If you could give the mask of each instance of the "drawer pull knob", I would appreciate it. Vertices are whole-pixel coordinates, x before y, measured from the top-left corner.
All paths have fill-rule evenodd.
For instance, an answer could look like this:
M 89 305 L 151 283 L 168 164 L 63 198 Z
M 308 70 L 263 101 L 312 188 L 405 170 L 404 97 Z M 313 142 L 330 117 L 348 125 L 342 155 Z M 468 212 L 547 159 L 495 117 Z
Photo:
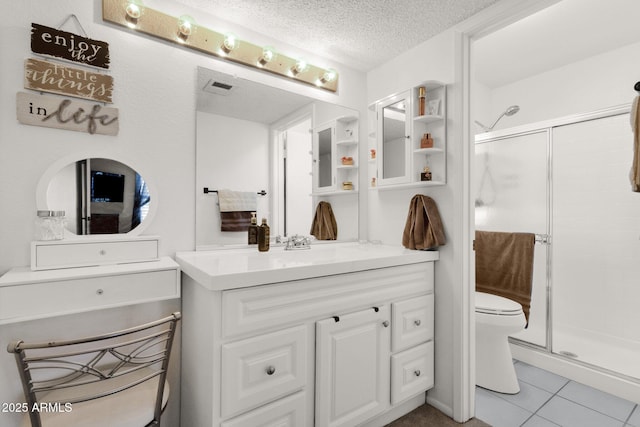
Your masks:
M 420 326 L 421 325 L 421 321 L 420 319 L 416 319 L 414 322 L 414 323 L 416 326 Z
M 421 375 L 421 371 L 419 370 L 415 370 L 417 371 L 414 371 L 415 376 L 418 377 Z
M 272 375 L 274 374 L 276 370 L 274 366 L 268 366 L 266 370 L 267 375 Z
M 98 295 L 102 295 L 104 293 L 103 289 L 97 289 L 96 294 Z
M 389 326 L 390 322 L 389 324 L 389 321 L 386 320 L 382 322 L 383 327 L 385 327 L 385 328 Z

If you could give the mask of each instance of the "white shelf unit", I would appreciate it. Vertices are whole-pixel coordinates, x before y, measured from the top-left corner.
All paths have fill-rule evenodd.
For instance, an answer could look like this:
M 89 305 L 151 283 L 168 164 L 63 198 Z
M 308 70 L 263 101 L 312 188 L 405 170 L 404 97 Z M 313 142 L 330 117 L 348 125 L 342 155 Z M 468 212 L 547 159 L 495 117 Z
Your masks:
M 412 89 L 412 128 L 411 139 L 412 149 L 411 182 L 418 182 L 428 185 L 444 185 L 446 181 L 446 134 L 447 122 L 446 113 L 447 109 L 446 100 L 446 85 L 440 82 L 428 81 Z M 419 115 L 419 87 L 426 88 L 425 115 Z M 420 148 L 421 138 L 428 133 L 434 140 L 433 148 Z M 421 173 L 424 167 L 429 167 L 433 177 L 431 181 L 421 181 Z
M 335 124 L 335 149 L 336 154 L 335 159 L 335 166 L 337 182 L 336 192 L 343 192 L 350 193 L 357 192 L 358 188 L 358 145 L 359 140 L 358 129 L 358 118 L 355 116 L 344 116 L 336 119 Z M 353 190 L 343 190 L 343 182 L 352 182 Z M 344 164 L 342 160 L 350 157 L 353 164 Z
M 426 81 L 411 88 L 409 97 L 410 113 L 406 119 L 409 123 L 410 155 L 405 166 L 408 176 L 400 183 L 393 183 L 380 185 L 378 178 L 380 171 L 380 152 L 373 160 L 369 154 L 369 190 L 387 190 L 438 186 L 446 184 L 446 151 L 447 119 L 447 89 L 444 83 L 436 81 Z M 382 118 L 377 115 L 378 106 L 400 94 L 400 93 L 389 96 L 379 101 L 369 105 L 370 123 L 376 123 Z M 421 148 L 421 138 L 428 132 L 434 141 L 433 148 Z M 420 115 L 420 102 L 419 97 L 420 87 L 424 87 L 426 92 L 425 103 L 425 114 Z M 369 134 L 369 147 L 375 149 L 380 146 L 375 130 Z M 421 173 L 428 166 L 433 178 L 429 181 L 421 181 Z M 376 178 L 376 185 L 372 186 L 372 178 Z

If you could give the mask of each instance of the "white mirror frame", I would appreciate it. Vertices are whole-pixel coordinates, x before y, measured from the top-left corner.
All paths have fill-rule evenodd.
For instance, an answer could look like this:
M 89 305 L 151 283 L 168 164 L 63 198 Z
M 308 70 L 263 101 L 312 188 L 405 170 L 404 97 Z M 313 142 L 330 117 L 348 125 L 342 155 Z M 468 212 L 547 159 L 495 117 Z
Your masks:
M 98 236 L 102 239 L 109 238 L 118 239 L 124 236 L 137 236 L 142 234 L 153 220 L 155 216 L 159 202 L 158 190 L 153 179 L 133 162 L 126 159 L 116 158 L 112 155 L 94 150 L 78 152 L 60 158 L 49 166 L 42 175 L 37 184 L 36 189 L 36 202 L 37 210 L 49 210 L 47 197 L 48 187 L 55 175 L 70 164 L 89 158 L 102 158 L 121 162 L 135 171 L 143 177 L 151 195 L 151 200 L 149 210 L 143 221 L 132 230 L 127 233 L 117 234 L 83 235 L 77 235 L 65 229 L 65 237 L 82 238 L 93 236 Z

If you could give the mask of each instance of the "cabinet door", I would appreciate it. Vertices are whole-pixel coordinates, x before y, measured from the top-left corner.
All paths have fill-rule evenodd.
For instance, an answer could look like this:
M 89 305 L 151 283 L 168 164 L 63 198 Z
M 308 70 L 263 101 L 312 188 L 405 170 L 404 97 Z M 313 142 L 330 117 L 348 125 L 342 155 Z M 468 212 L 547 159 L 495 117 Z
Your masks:
M 323 192 L 332 191 L 336 189 L 335 166 L 334 162 L 335 150 L 335 143 L 334 139 L 335 131 L 334 122 L 319 127 L 314 130 L 313 145 L 313 166 L 312 170 L 313 176 L 313 192 Z
M 390 401 L 390 318 L 388 305 L 376 309 L 370 309 L 317 322 L 316 328 L 316 427 L 342 427 L 355 426 L 387 409 Z
M 411 137 L 410 133 L 411 129 L 411 99 L 410 92 L 406 91 L 378 104 L 377 110 L 378 160 L 378 185 L 388 185 L 406 183 L 411 181 L 410 169 Z

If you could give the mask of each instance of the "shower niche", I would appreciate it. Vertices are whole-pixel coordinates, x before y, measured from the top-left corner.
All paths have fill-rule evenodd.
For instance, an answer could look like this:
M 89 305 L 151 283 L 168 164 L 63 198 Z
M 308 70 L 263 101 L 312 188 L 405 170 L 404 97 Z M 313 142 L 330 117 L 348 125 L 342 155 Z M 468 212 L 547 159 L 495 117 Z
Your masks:
M 375 112 L 376 128 L 371 150 L 376 152 L 376 159 L 372 162 L 373 168 L 369 171 L 371 187 L 381 190 L 388 189 L 442 185 L 446 184 L 446 130 L 447 124 L 446 85 L 436 81 L 426 81 L 410 89 L 387 97 L 370 105 L 370 110 Z

